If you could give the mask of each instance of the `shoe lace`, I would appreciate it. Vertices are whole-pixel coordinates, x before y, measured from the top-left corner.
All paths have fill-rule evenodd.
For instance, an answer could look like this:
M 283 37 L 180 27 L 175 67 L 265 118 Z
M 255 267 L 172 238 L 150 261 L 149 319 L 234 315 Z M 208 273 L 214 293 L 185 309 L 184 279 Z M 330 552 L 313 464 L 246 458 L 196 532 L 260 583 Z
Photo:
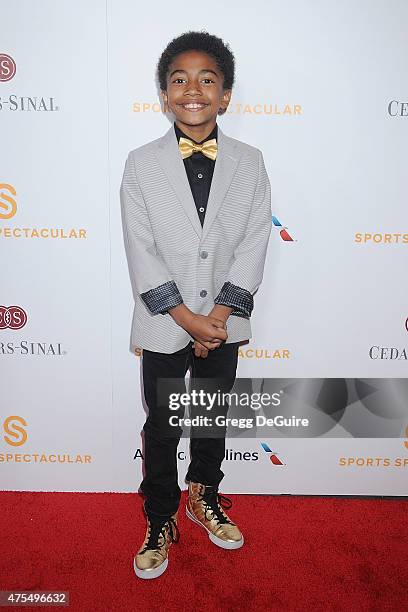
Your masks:
M 203 501 L 205 505 L 205 519 L 208 520 L 215 518 L 219 524 L 234 524 L 223 511 L 223 508 L 228 509 L 232 508 L 232 500 L 226 496 L 221 494 L 215 489 L 212 487 L 205 487 L 204 492 L 200 494 L 199 499 Z M 206 513 L 210 511 L 213 516 L 209 518 Z
M 163 546 L 165 542 L 166 530 L 168 531 L 170 538 L 173 543 L 178 543 L 180 535 L 179 530 L 175 521 L 171 516 L 170 518 L 164 521 L 157 522 L 151 521 L 149 519 L 148 536 L 146 544 L 142 552 L 159 548 Z

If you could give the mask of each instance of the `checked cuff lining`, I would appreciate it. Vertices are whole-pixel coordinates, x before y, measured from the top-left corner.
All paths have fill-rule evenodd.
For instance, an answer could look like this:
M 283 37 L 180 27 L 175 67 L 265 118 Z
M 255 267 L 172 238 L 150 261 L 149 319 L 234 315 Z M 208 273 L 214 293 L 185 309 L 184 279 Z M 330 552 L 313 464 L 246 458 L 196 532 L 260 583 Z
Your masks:
M 231 315 L 247 318 L 250 318 L 253 308 L 253 297 L 251 293 L 245 289 L 235 285 L 228 281 L 226 281 L 223 285 L 218 295 L 213 302 L 216 304 L 221 304 L 233 308 Z
M 146 305 L 153 314 L 166 314 L 169 309 L 183 303 L 182 297 L 174 280 L 170 280 L 152 289 L 140 294 Z

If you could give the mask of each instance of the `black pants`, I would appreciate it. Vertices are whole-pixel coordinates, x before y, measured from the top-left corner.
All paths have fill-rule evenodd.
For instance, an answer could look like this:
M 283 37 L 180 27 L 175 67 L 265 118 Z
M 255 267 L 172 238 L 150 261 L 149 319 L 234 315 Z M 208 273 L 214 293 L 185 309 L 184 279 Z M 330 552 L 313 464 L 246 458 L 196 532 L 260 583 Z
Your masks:
M 157 378 L 179 378 L 172 385 L 172 392 L 186 393 L 184 376 L 191 365 L 191 374 L 192 388 L 199 388 L 194 385 L 194 378 L 223 378 L 222 392 L 229 392 L 235 383 L 239 343 L 223 343 L 220 347 L 208 352 L 207 358 L 195 357 L 191 340 L 186 347 L 172 354 L 168 354 L 143 350 L 142 359 L 144 394 L 149 411 L 144 427 L 144 463 L 145 475 L 140 488 L 146 497 L 145 508 L 150 518 L 169 517 L 177 511 L 180 501 L 181 491 L 178 484 L 177 463 L 177 449 L 182 429 L 172 427 L 170 434 L 168 428 L 168 407 L 161 408 L 157 400 Z M 224 475 L 220 468 L 225 455 L 225 437 L 209 438 L 192 437 L 190 441 L 190 450 L 191 460 L 185 480 L 218 486 Z

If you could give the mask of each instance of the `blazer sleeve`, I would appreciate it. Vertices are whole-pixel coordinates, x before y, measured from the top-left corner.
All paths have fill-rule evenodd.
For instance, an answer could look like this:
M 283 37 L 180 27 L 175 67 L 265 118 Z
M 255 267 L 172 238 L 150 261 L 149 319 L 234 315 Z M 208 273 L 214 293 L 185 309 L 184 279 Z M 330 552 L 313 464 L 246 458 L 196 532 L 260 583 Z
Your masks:
M 184 302 L 175 282 L 162 259 L 157 252 L 150 222 L 136 173 L 133 156 L 130 152 L 126 162 L 120 190 L 121 211 L 124 240 L 133 290 L 141 297 L 152 314 L 166 314 L 169 309 Z
M 234 260 L 229 270 L 226 281 L 214 301 L 217 304 L 222 304 L 233 308 L 231 315 L 250 318 L 253 308 L 253 296 L 259 287 L 262 281 L 267 249 L 272 226 L 271 203 L 271 191 L 270 182 L 266 171 L 262 153 L 258 151 L 259 155 L 258 162 L 258 180 L 252 204 L 245 236 L 234 252 Z

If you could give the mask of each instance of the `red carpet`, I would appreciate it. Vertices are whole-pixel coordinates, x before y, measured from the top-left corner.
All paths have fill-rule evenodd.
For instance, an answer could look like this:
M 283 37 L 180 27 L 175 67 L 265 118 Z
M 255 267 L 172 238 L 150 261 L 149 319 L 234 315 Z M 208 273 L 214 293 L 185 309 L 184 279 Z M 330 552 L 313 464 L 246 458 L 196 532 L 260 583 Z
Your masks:
M 45 493 L 24 493 L 0 492 L 2 513 L 0 579 L 0 590 L 64 590 L 70 592 L 70 610 L 91 612 L 147 610 L 214 611 L 256 610 L 393 612 L 407 610 L 408 559 L 408 502 L 404 500 L 351 499 L 284 496 L 231 496 L 234 502 L 230 515 L 241 525 L 246 541 L 245 547 L 236 551 L 224 551 L 211 544 L 202 528 L 197 527 L 184 516 L 184 493 L 180 515 L 180 542 L 172 547 L 168 570 L 162 577 L 152 581 L 141 581 L 133 574 L 132 559 L 144 536 L 145 526 L 142 520 L 141 499 L 137 494 Z M 25 607 L 20 610 L 40 610 L 44 608 Z

